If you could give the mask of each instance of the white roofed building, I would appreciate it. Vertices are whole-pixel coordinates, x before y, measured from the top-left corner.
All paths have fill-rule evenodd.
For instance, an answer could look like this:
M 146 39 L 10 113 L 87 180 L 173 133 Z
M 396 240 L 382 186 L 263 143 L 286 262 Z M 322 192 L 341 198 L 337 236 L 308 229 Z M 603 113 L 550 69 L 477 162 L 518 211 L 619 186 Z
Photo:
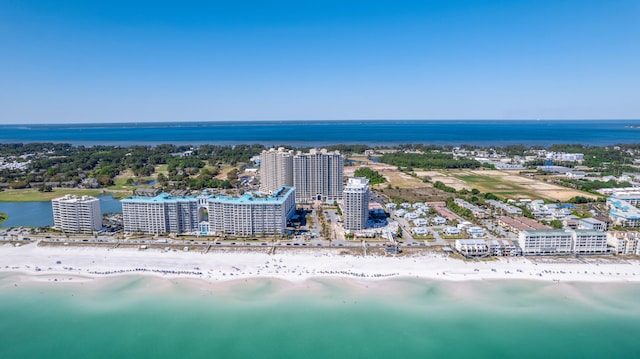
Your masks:
M 90 196 L 84 196 L 80 197 L 73 195 L 66 195 L 62 197 L 52 199 L 52 206 L 54 221 L 54 228 L 69 233 L 91 233 L 94 231 L 99 231 L 102 227 L 102 217 L 101 213 L 100 202 L 98 198 Z

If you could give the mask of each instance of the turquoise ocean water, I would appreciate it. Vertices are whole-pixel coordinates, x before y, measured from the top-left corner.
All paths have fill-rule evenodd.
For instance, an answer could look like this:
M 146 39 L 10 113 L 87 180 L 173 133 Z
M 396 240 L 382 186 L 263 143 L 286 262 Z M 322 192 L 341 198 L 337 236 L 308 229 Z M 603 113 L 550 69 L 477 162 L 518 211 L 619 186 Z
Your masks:
M 625 284 L 558 284 L 512 281 L 455 283 L 400 279 L 374 283 L 326 279 L 294 284 L 265 279 L 225 284 L 199 282 L 195 284 L 158 279 L 134 277 L 108 279 L 101 284 L 17 283 L 15 276 L 5 273 L 0 279 L 0 331 L 2 335 L 1 358 L 421 358 L 640 358 L 640 310 L 637 305 L 640 286 Z

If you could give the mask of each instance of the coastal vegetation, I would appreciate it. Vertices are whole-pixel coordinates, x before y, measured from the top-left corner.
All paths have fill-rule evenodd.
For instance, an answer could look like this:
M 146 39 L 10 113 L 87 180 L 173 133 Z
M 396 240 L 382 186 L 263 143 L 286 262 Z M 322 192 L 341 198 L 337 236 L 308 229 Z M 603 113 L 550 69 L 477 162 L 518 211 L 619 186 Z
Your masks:
M 565 201 L 574 197 L 590 198 L 589 194 L 603 188 L 630 187 L 632 183 L 622 179 L 594 178 L 575 179 L 542 171 L 519 174 L 508 171 L 490 171 L 494 164 L 480 162 L 475 158 L 533 158 L 526 165 L 545 165 L 546 161 L 540 150 L 585 154 L 579 171 L 587 171 L 587 176 L 621 175 L 623 171 L 639 173 L 636 158 L 640 145 L 624 145 L 601 147 L 577 145 L 554 145 L 549 147 L 512 145 L 500 148 L 463 145 L 459 147 L 415 144 L 387 146 L 350 145 L 340 144 L 324 147 L 328 150 L 338 150 L 365 166 L 356 170 L 354 175 L 367 177 L 372 185 L 384 183 L 389 185 L 377 189 L 391 198 L 423 200 L 444 200 L 452 195 L 466 196 L 465 190 L 476 188 L 483 194 L 492 193 L 502 198 L 539 198 Z M 137 187 L 159 187 L 166 191 L 176 190 L 199 190 L 207 188 L 226 190 L 237 188 L 247 175 L 242 173 L 244 168 L 253 166 L 251 159 L 265 149 L 265 145 L 203 145 L 197 146 L 164 144 L 152 146 L 73 146 L 69 144 L 39 143 L 0 144 L 0 159 L 24 165 L 13 168 L 0 166 L 0 192 L 6 190 L 6 194 L 0 196 L 0 201 L 25 200 L 46 201 L 62 192 L 86 194 L 104 190 L 129 194 Z M 477 194 L 466 198 L 472 203 L 482 203 L 485 196 Z M 553 162 L 575 168 L 580 162 Z M 24 190 L 26 194 L 16 194 L 11 190 Z M 293 150 L 307 151 L 304 146 Z
M 472 211 L 459 205 L 455 203 L 453 198 L 450 198 L 446 200 L 446 207 L 453 212 L 461 217 L 471 221 L 475 221 L 476 219 L 473 214 Z
M 433 185 L 434 187 L 443 191 L 451 193 L 456 193 L 456 189 L 452 187 L 448 186 L 443 183 L 439 181 L 436 181 Z
M 0 223 L 1 223 L 7 220 L 8 219 L 8 215 L 2 212 L 0 212 Z
M 233 166 L 249 162 L 251 157 L 260 153 L 265 147 L 261 145 L 245 145 L 227 146 L 203 145 L 198 147 L 169 145 L 119 147 L 121 146 L 72 146 L 68 144 L 33 143 L 29 144 L 0 144 L 0 157 L 17 158 L 24 162 L 28 161 L 28 168 L 19 170 L 0 169 L 0 183 L 11 189 L 44 189 L 42 193 L 57 187 L 94 189 L 108 187 L 114 190 L 123 189 L 132 185 L 157 181 L 166 187 L 184 189 L 191 188 L 198 189 L 206 187 L 219 188 L 229 188 L 234 185 L 233 178 L 215 178 L 225 166 Z M 45 201 L 50 196 L 43 195 L 35 197 Z
M 378 172 L 371 169 L 367 167 L 361 167 L 354 172 L 354 176 L 357 177 L 364 177 L 368 179 L 370 184 L 372 185 L 381 184 L 387 182 L 387 181 L 384 176 L 383 176 Z
M 411 153 L 397 152 L 395 153 L 385 153 L 380 158 L 380 162 L 407 168 L 419 168 L 427 170 L 432 169 L 459 169 L 463 168 L 472 169 L 482 167 L 481 163 L 473 159 L 463 158 L 456 159 L 449 153 L 432 152 L 421 154 L 423 153 Z
M 343 154 L 348 155 L 356 153 L 359 154 L 363 153 L 372 147 L 367 145 L 361 144 L 353 144 L 351 145 L 339 144 L 337 145 L 331 145 L 324 147 L 329 151 L 339 151 Z M 307 150 L 305 148 L 301 150 Z

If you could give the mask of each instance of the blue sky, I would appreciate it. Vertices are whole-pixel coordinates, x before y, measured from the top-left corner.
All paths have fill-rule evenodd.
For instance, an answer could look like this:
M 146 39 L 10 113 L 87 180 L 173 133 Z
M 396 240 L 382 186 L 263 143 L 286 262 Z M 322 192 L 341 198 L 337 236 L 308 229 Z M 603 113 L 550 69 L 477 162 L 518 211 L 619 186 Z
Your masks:
M 548 0 L 336 1 L 144 1 L 122 0 L 98 1 L 51 1 L 0 0 L 0 123 L 107 122 L 247 120 L 371 119 L 640 119 L 640 0 Z

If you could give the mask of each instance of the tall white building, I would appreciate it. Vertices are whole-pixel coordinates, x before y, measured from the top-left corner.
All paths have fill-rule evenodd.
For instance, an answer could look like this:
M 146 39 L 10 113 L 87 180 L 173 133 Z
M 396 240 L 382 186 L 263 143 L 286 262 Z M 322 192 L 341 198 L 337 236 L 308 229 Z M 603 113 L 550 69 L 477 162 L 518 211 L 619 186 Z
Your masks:
M 210 233 L 244 236 L 257 235 L 276 235 L 283 234 L 288 220 L 295 212 L 295 187 L 282 187 L 269 196 L 263 197 L 246 193 L 240 197 L 215 196 L 208 199 L 209 228 Z
M 197 231 L 199 227 L 199 222 L 204 221 L 204 214 L 199 205 L 199 198 L 194 196 L 176 197 L 171 196 L 165 192 L 153 197 L 147 196 L 133 196 L 121 200 L 122 205 L 124 228 L 124 232 L 128 234 L 151 234 L 188 233 Z
M 308 202 L 318 200 L 325 202 L 337 201 L 342 198 L 344 161 L 342 156 L 339 151 L 329 152 L 325 149 L 319 150 L 312 149 L 309 153 L 304 153 L 298 152 L 293 158 L 293 184 L 296 188 L 296 198 L 298 202 Z
M 206 193 L 200 196 L 173 197 L 165 193 L 154 197 L 142 196 L 134 196 L 122 200 L 124 227 L 125 234 L 157 234 L 174 233 L 178 234 L 197 233 L 204 235 L 209 234 L 223 234 L 243 236 L 254 235 L 275 235 L 284 233 L 288 219 L 295 213 L 295 189 L 291 187 L 283 187 L 268 195 L 245 193 L 242 197 L 213 196 Z
M 260 157 L 260 166 L 261 180 L 260 191 L 264 193 L 272 193 L 284 186 L 293 186 L 293 151 L 282 148 L 275 149 L 263 150 Z
M 84 196 L 80 197 L 73 195 L 65 195 L 63 197 L 52 199 L 52 206 L 54 221 L 54 227 L 59 230 L 72 233 L 89 233 L 100 230 L 102 226 L 102 218 L 99 199 L 91 196 Z
M 347 230 L 357 231 L 366 228 L 368 217 L 369 195 L 369 183 L 368 179 L 360 177 L 349 178 L 346 186 L 343 192 L 343 204 L 344 228 Z

